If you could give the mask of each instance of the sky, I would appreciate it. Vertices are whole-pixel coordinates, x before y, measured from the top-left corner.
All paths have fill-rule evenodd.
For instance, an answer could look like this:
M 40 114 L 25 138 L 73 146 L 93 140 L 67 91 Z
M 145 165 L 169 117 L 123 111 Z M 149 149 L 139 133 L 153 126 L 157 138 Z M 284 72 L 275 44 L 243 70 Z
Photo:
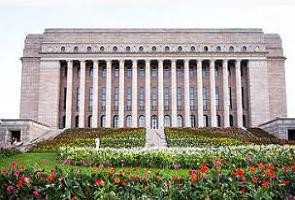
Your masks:
M 295 17 L 295 0 L 208 0 L 204 1 L 196 0 L 100 0 L 85 0 L 81 1 L 67 0 L 0 0 L 0 118 L 19 118 L 19 112 L 20 93 L 21 75 L 21 58 L 26 34 L 31 33 L 42 33 L 45 28 L 262 28 L 265 33 L 279 33 L 283 42 L 284 54 L 287 58 L 285 63 L 287 91 L 288 117 L 295 117 L 295 29 L 294 23 Z

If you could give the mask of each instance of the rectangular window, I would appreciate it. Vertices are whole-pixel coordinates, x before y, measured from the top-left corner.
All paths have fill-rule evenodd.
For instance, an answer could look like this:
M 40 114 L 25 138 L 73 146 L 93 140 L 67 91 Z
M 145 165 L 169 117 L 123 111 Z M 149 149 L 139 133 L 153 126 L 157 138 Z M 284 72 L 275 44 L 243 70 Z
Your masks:
M 145 104 L 144 100 L 145 102 L 145 91 L 144 87 L 140 87 L 140 96 L 139 101 L 140 99 L 139 105 L 140 103 L 139 107 L 140 105 L 140 110 L 144 110 Z
M 219 74 L 219 70 L 217 66 L 215 68 L 215 76 L 216 78 Z
M 177 76 L 180 77 L 183 75 L 183 71 L 181 67 L 177 67 Z
M 132 69 L 133 68 L 129 67 L 127 69 L 127 77 L 131 78 L 132 76 Z
M 208 75 L 208 71 L 207 67 L 203 66 L 202 69 L 202 76 L 203 78 L 207 76 Z
M 77 94 L 76 105 L 76 110 L 79 111 L 80 103 L 80 89 L 78 86 L 76 90 Z
M 242 106 L 243 110 L 245 108 L 245 104 L 244 97 L 245 99 L 244 94 L 244 87 L 240 88 L 242 89 Z
M 207 88 L 205 87 L 203 87 L 203 109 L 206 110 L 207 110 L 207 97 L 208 99 L 207 94 Z
M 77 69 L 77 77 L 80 78 L 80 65 Z
M 63 96 L 64 96 L 63 106 L 64 110 L 66 109 L 66 105 L 67 95 L 67 89 L 68 88 L 64 87 L 64 92 Z
M 229 65 L 228 68 L 228 76 L 231 76 L 231 69 Z
M 116 67 L 114 69 L 114 75 L 115 77 L 119 77 L 119 69 L 120 68 Z
M 93 68 L 92 65 L 89 69 L 89 77 L 93 77 Z
M 216 105 L 216 109 L 219 110 L 220 108 L 220 96 L 219 87 L 216 87 L 215 90 Z
M 180 111 L 182 108 L 182 92 L 181 87 L 177 87 L 177 106 Z
M 90 113 L 92 111 L 93 105 L 93 89 L 91 86 L 89 89 L 89 99 L 88 106 Z
M 152 67 L 152 76 L 155 77 L 157 76 L 157 67 L 153 66 L 155 67 Z
M 194 76 L 194 67 L 190 67 L 189 70 L 189 74 L 190 78 L 193 78 Z
M 114 89 L 114 110 L 118 110 L 119 100 L 119 89 L 120 88 L 116 87 Z
M 156 87 L 153 87 L 152 90 L 152 110 L 157 110 L 157 91 Z
M 232 90 L 230 86 L 229 89 L 229 99 L 230 105 L 230 109 L 232 109 Z
M 139 72 L 141 77 L 144 77 L 145 75 L 145 71 L 144 67 L 140 67 Z
M 165 110 L 169 110 L 169 102 L 170 100 L 169 87 L 165 87 L 164 90 L 164 108 Z
M 126 109 L 128 110 L 131 110 L 132 104 L 132 92 L 131 87 L 128 87 L 127 90 L 127 104 L 126 107 L 127 105 Z
M 194 87 L 190 87 L 190 109 L 193 110 L 195 109 L 195 91 Z
M 106 77 L 106 67 L 102 67 L 101 71 L 102 75 L 101 73 L 102 77 Z
M 101 97 L 102 100 L 102 110 L 105 111 L 106 109 L 106 89 L 104 86 L 102 89 L 102 94 L 101 92 L 102 98 Z
M 167 78 L 169 77 L 169 67 L 167 66 L 165 66 L 164 71 L 164 77 Z

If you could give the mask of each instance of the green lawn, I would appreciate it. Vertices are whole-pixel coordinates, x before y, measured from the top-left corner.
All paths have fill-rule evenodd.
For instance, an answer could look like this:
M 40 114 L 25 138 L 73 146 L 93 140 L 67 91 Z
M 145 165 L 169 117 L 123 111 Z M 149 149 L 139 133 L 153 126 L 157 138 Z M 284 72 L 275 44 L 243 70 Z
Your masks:
M 7 158 L 1 159 L 0 164 L 0 170 L 7 169 L 11 167 L 11 162 L 16 161 L 19 167 L 23 162 L 25 167 L 26 168 L 33 168 L 38 170 L 37 164 L 43 169 L 49 171 L 56 166 L 60 168 L 66 172 L 72 171 L 74 166 L 62 164 L 59 160 L 57 153 L 21 153 L 23 154 L 18 154 L 11 156 Z M 135 169 L 131 167 L 123 167 L 121 168 L 115 168 L 116 170 L 121 169 L 125 171 L 129 171 L 131 175 L 142 175 L 148 172 L 155 174 L 160 174 L 165 177 L 180 176 L 187 176 L 190 169 L 180 169 L 176 170 L 170 169 L 146 168 Z M 85 174 L 89 174 L 94 172 L 92 167 L 83 167 L 79 166 L 78 168 Z M 110 169 L 106 167 L 102 172 L 107 173 Z

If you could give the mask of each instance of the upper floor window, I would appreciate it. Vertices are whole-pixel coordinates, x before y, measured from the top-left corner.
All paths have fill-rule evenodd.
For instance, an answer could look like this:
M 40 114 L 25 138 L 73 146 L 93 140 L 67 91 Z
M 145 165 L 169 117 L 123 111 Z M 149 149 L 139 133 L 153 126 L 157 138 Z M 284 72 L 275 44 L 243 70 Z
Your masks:
M 156 46 L 152 46 L 152 51 L 156 51 L 157 50 Z
M 215 66 L 215 76 L 217 77 L 219 74 L 219 70 L 218 66 Z
M 196 47 L 195 46 L 191 46 L 191 51 L 196 51 Z
M 181 87 L 177 87 L 177 105 L 178 109 L 181 109 L 182 103 L 182 88 Z
M 164 102 L 165 110 L 169 110 L 169 102 L 170 96 L 169 91 L 169 87 L 165 87 L 164 90 Z
M 232 51 L 230 52 L 234 51 L 234 47 L 232 46 L 230 46 L 229 49 L 229 51 Z
M 183 72 L 182 74 L 183 70 L 182 67 L 178 66 L 177 69 L 177 76 L 182 76 Z
M 89 71 L 89 77 L 93 77 L 93 66 L 90 66 Z
M 114 46 L 113 49 L 114 52 L 118 51 L 118 47 L 116 46 Z
M 101 52 L 105 51 L 104 50 L 104 46 L 101 46 L 100 49 Z
M 242 47 L 242 52 L 246 52 L 247 51 L 247 47 L 245 46 Z
M 183 50 L 182 46 L 178 46 L 178 51 L 182 51 Z
M 145 73 L 144 75 L 145 70 L 144 67 L 140 67 L 139 69 L 139 73 L 141 77 L 144 77 Z
M 87 52 L 91 52 L 92 50 L 92 49 L 89 45 L 87 48 Z
M 170 50 L 169 46 L 165 46 L 165 51 L 170 51 Z
M 132 77 L 132 69 L 129 65 L 129 67 L 127 67 L 127 75 L 128 77 Z
M 255 49 L 255 51 L 259 51 L 259 46 L 256 46 Z
M 207 110 L 207 98 L 208 100 L 207 93 L 207 88 L 205 87 L 203 87 L 203 92 L 202 90 L 203 94 L 203 109 L 206 110 Z
M 65 46 L 62 46 L 61 48 L 61 52 L 65 52 Z
M 219 110 L 220 106 L 220 96 L 219 87 L 216 87 L 215 90 L 216 105 L 216 109 Z
M 114 69 L 114 76 L 117 77 L 119 76 L 119 67 L 116 66 Z
M 126 49 L 127 52 L 130 52 L 131 50 L 130 46 L 127 46 Z
M 221 52 L 221 46 L 217 46 L 216 49 L 217 52 Z
M 139 108 L 140 110 L 144 110 L 145 102 L 145 91 L 144 87 L 140 87 L 139 96 Z
M 152 76 L 155 76 L 153 77 L 157 76 L 157 68 L 158 67 L 154 66 L 152 68 Z
M 88 105 L 89 111 L 92 111 L 93 105 L 93 87 L 90 87 L 89 90 L 89 100 Z
M 126 109 L 129 110 L 131 110 L 132 104 L 132 92 L 131 87 L 128 87 L 127 90 L 127 105 Z
M 208 68 L 205 66 L 203 66 L 202 69 L 202 77 L 206 77 L 208 74 Z
M 101 95 L 102 105 L 102 110 L 105 111 L 106 105 L 106 89 L 104 86 L 101 91 Z
M 78 46 L 75 46 L 74 48 L 74 52 L 78 52 Z
M 205 51 L 203 52 L 207 52 L 209 50 L 208 46 L 204 46 L 203 50 Z
M 144 49 L 143 45 L 142 47 L 141 45 L 139 48 L 139 51 L 143 51 Z
M 194 87 L 190 87 L 190 107 L 193 111 L 195 107 L 195 88 Z
M 169 77 L 169 68 L 170 67 L 166 66 L 164 68 L 164 77 L 167 78 Z
M 158 88 L 154 87 L 152 89 L 152 110 L 157 110 L 157 89 Z
M 120 88 L 116 87 L 114 89 L 114 109 L 117 110 L 119 105 L 119 89 Z
M 194 67 L 190 66 L 189 71 L 189 76 L 192 78 L 194 75 Z
M 106 77 L 106 67 L 102 67 L 101 74 L 102 72 L 102 77 Z

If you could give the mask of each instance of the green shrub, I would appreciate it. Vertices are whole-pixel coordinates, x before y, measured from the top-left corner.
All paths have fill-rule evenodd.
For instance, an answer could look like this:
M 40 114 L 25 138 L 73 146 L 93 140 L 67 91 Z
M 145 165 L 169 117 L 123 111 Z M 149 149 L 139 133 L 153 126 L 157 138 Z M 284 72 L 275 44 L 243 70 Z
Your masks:
M 4 158 L 17 154 L 22 152 L 20 151 L 15 148 L 0 148 L 0 158 Z

